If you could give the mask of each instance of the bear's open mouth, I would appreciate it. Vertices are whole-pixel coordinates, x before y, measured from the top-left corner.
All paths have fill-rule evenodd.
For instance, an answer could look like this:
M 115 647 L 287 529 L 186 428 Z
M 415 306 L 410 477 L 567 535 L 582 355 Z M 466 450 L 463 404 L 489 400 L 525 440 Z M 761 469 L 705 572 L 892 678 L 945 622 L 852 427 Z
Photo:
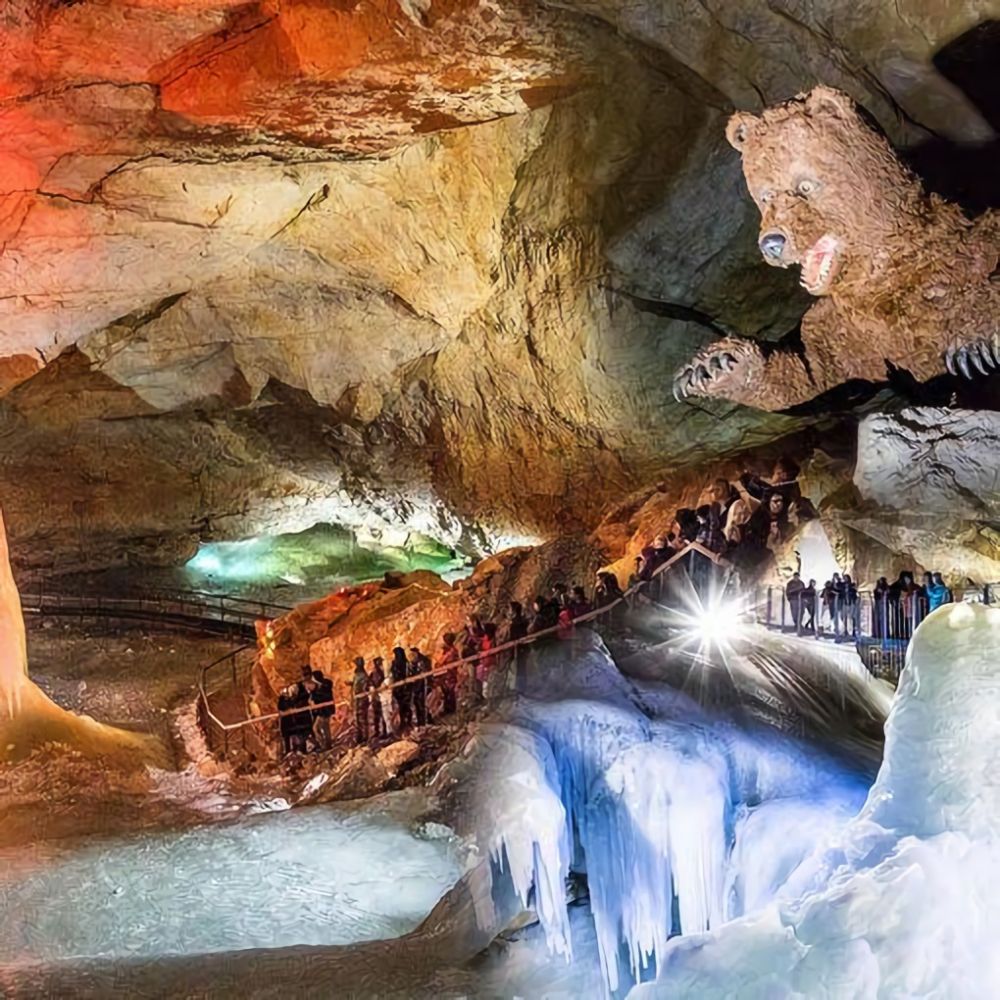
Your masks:
M 839 245 L 836 239 L 829 235 L 824 235 L 805 253 L 801 266 L 800 284 L 813 295 L 820 295 L 827 291 L 837 275 L 839 262 L 838 257 Z

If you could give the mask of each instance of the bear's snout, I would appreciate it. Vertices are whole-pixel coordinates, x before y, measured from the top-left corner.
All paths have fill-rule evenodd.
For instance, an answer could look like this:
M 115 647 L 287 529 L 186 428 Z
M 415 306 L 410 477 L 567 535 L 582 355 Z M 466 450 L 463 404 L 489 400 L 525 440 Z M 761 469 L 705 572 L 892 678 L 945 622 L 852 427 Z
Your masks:
M 777 264 L 783 264 L 782 258 L 786 244 L 786 238 L 781 233 L 775 232 L 767 232 L 759 239 L 759 247 L 763 256 L 767 262 Z

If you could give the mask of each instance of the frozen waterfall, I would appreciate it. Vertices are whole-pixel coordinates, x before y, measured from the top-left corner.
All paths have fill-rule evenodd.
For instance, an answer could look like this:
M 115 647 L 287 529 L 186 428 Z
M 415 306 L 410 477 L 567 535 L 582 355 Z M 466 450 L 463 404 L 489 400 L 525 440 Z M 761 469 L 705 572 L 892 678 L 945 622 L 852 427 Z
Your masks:
M 534 903 L 551 951 L 570 957 L 569 926 L 561 886 L 569 868 L 586 874 L 600 960 L 608 991 L 615 992 L 650 975 L 662 963 L 670 938 L 712 930 L 783 895 L 786 884 L 806 885 L 816 875 L 808 860 L 816 848 L 830 842 L 865 800 L 862 781 L 819 752 L 773 731 L 745 732 L 726 720 L 713 718 L 687 697 L 668 691 L 650 700 L 620 674 L 596 635 L 581 635 L 576 641 L 537 650 L 525 697 L 517 699 L 505 724 L 483 727 L 482 738 L 504 746 L 502 767 L 489 769 L 481 805 L 494 829 L 493 854 L 507 857 L 518 894 L 527 901 L 529 885 L 534 884 Z

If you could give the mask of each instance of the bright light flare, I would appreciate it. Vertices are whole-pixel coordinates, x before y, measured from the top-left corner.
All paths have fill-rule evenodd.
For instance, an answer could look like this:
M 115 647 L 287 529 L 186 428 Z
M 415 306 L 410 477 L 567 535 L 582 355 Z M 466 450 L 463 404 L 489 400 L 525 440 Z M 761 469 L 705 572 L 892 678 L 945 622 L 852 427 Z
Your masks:
M 744 633 L 744 618 L 740 606 L 734 602 L 722 602 L 700 610 L 690 617 L 690 629 L 701 641 L 706 646 L 722 647 L 728 645 Z

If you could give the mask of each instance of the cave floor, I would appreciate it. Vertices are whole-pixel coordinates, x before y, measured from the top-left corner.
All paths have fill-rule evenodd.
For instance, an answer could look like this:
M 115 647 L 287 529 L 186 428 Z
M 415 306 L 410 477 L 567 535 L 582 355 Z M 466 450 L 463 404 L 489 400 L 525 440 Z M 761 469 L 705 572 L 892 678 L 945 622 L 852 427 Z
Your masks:
M 174 770 L 138 769 L 126 772 L 60 747 L 44 747 L 21 762 L 0 769 L 0 847 L 154 827 L 185 826 L 232 814 L 237 807 L 227 787 L 204 777 L 187 764 L 176 729 L 177 709 L 193 703 L 198 668 L 233 648 L 224 640 L 136 628 L 102 631 L 54 620 L 29 623 L 27 638 L 31 678 L 60 706 L 116 727 L 155 735 L 167 748 Z

